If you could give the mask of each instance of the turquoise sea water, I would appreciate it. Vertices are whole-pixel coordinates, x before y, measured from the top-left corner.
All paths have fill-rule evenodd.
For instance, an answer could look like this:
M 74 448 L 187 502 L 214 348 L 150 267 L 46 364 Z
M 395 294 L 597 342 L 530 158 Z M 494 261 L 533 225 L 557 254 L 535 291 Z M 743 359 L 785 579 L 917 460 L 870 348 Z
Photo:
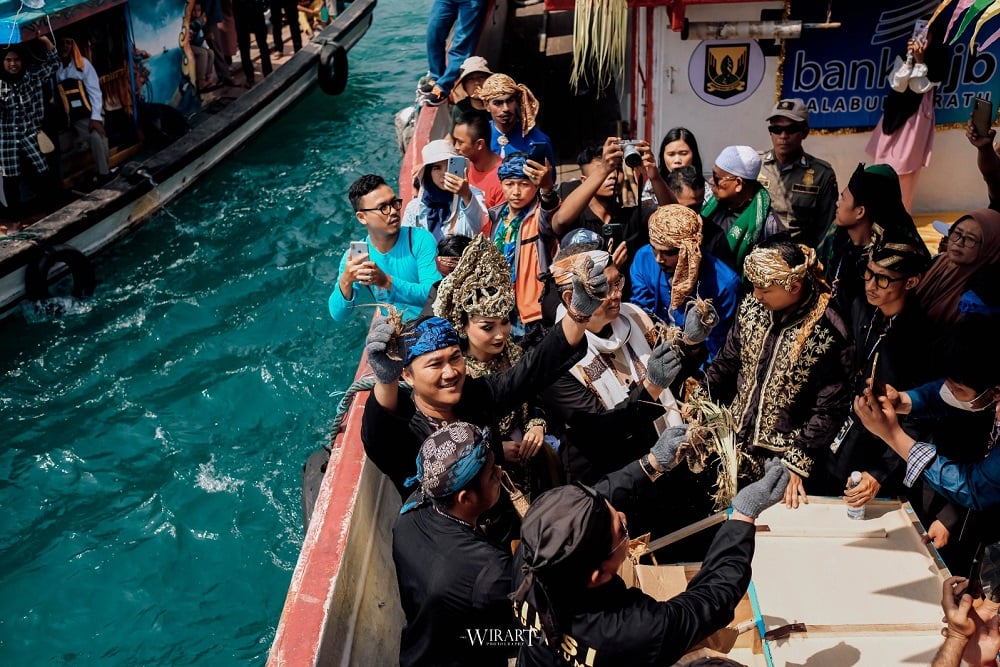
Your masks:
M 97 259 L 98 294 L 82 308 L 56 318 L 17 312 L 0 325 L 0 665 L 251 665 L 264 663 L 302 540 L 300 472 L 307 455 L 325 443 L 337 400 L 354 375 L 367 322 L 362 318 L 337 326 L 329 317 L 325 303 L 336 278 L 338 261 L 349 240 L 363 238 L 345 196 L 349 183 L 363 172 L 381 173 L 395 183 L 399 162 L 392 122 L 394 112 L 412 102 L 413 88 L 424 67 L 423 26 L 431 0 L 380 0 L 371 30 L 350 53 L 352 71 L 348 89 L 340 98 L 314 93 L 134 235 Z

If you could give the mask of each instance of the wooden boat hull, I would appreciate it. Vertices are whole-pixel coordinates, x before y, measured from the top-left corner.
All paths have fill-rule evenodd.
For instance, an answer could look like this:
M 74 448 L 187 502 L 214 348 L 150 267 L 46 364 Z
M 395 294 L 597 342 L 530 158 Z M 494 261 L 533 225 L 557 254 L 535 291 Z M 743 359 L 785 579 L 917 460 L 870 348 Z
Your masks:
M 361 440 L 361 420 L 369 391 L 358 392 L 332 447 L 330 458 L 293 576 L 267 664 L 272 667 L 316 665 L 397 665 L 400 633 L 404 621 L 392 558 L 392 527 L 402 502 L 392 483 L 366 458 Z M 358 379 L 370 371 L 364 358 L 358 369 Z
M 378 0 L 357 0 L 314 40 L 252 89 L 169 146 L 138 165 L 134 171 L 128 164 L 122 171 L 135 173 L 129 180 L 123 175 L 107 185 L 53 213 L 19 232 L 0 238 L 0 319 L 25 297 L 25 272 L 27 267 L 38 261 L 46 249 L 56 245 L 68 244 L 90 257 L 132 232 L 209 170 L 239 147 L 279 114 L 311 91 L 317 84 L 317 66 L 324 45 L 334 41 L 348 50 L 362 38 L 372 23 L 372 13 Z

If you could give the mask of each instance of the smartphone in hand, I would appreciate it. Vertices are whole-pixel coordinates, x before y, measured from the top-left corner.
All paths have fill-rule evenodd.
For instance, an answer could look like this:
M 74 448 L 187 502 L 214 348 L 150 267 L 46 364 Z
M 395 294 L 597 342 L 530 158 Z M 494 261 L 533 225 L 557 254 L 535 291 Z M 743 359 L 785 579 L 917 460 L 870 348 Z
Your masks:
M 877 398 L 886 396 L 886 382 L 876 375 L 879 353 L 876 352 L 873 360 L 870 379 L 870 385 L 873 396 Z
M 547 152 L 545 142 L 531 142 L 529 147 L 531 147 L 528 159 L 537 163 L 543 166 L 545 165 Z
M 992 124 L 993 116 L 992 101 L 977 97 L 974 100 L 974 105 L 971 114 L 971 118 L 976 134 L 980 137 L 987 137 Z
M 355 260 L 362 256 L 368 255 L 368 248 L 366 242 L 362 241 L 350 241 L 349 252 L 348 258 L 351 260 Z
M 459 178 L 464 179 L 466 176 L 467 158 L 460 156 L 452 156 L 447 159 L 446 168 L 447 173 L 453 174 Z

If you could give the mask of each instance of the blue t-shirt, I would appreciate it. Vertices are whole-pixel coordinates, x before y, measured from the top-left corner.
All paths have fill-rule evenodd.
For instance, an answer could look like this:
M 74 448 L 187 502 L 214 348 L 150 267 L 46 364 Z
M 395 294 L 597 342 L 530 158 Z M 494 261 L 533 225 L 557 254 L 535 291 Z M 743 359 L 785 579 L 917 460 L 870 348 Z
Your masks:
M 433 236 L 427 230 L 411 227 L 401 227 L 396 244 L 386 253 L 379 252 L 366 236 L 365 240 L 369 250 L 369 257 L 384 273 L 392 278 L 391 290 L 353 283 L 350 301 L 344 298 L 340 290 L 339 279 L 346 267 L 348 252 L 343 254 L 338 275 L 338 281 L 328 301 L 329 312 L 335 321 L 345 321 L 358 303 L 389 303 L 399 308 L 406 320 L 419 316 L 433 284 L 442 278 L 435 264 L 437 249 Z
M 724 343 L 738 305 L 741 291 L 741 280 L 735 272 L 721 260 L 703 250 L 700 262 L 697 286 L 681 307 L 676 309 L 670 309 L 673 274 L 666 273 L 657 263 L 651 246 L 647 244 L 638 250 L 632 263 L 630 273 L 632 285 L 631 302 L 661 321 L 683 327 L 686 304 L 691 302 L 695 294 L 704 299 L 710 299 L 719 316 L 719 321 L 706 341 L 708 356 L 707 361 L 711 361 Z

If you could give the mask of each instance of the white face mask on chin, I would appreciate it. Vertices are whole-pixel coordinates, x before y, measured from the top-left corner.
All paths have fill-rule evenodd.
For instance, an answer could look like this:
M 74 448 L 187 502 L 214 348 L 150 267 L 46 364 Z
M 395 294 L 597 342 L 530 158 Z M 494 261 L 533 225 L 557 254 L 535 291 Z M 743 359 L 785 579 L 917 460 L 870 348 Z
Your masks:
M 939 394 L 944 403 L 950 406 L 960 410 L 972 412 L 980 412 L 989 409 L 997 402 L 993 400 L 980 407 L 973 407 L 975 403 L 981 399 L 989 393 L 992 389 L 987 389 L 971 401 L 962 401 L 957 399 L 946 383 L 942 383 Z

